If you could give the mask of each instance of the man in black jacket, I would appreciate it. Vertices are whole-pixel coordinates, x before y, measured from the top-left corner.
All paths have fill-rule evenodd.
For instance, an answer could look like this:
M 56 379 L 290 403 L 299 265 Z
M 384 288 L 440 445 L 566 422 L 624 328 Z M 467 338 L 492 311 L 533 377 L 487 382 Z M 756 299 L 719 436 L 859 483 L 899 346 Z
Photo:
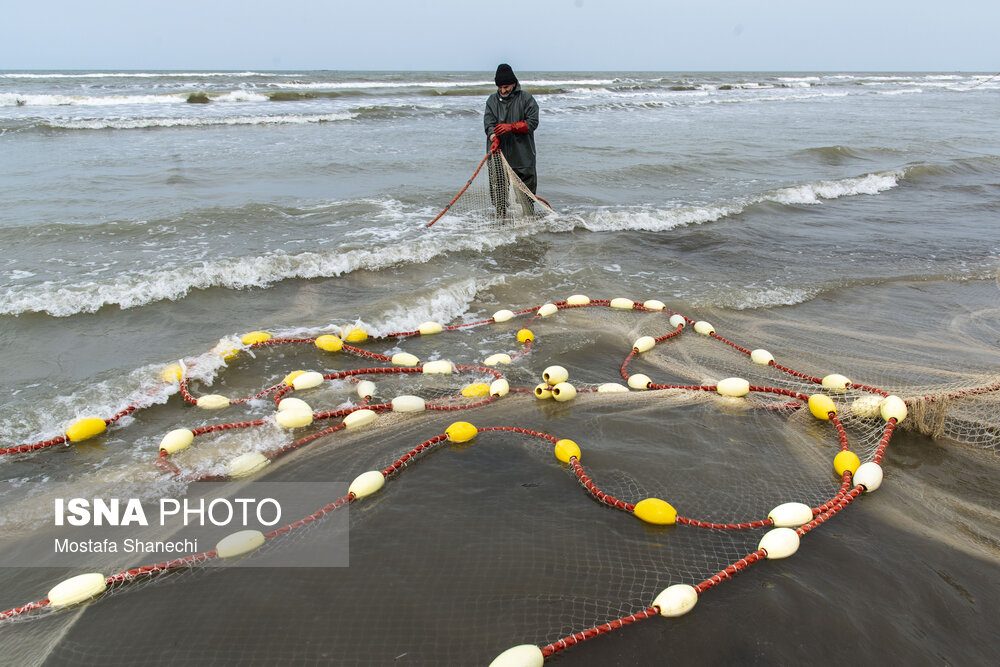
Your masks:
M 533 194 L 537 191 L 536 157 L 533 132 L 537 128 L 539 120 L 538 106 L 531 94 L 522 90 L 509 64 L 500 64 L 496 70 L 495 80 L 498 90 L 487 99 L 484 117 L 485 132 L 489 139 L 491 152 L 501 151 L 514 172 Z M 503 217 L 507 207 L 506 195 L 509 181 L 497 160 L 491 159 L 489 163 L 490 172 L 491 194 L 498 216 Z M 533 212 L 531 200 L 523 195 L 519 197 L 526 215 Z

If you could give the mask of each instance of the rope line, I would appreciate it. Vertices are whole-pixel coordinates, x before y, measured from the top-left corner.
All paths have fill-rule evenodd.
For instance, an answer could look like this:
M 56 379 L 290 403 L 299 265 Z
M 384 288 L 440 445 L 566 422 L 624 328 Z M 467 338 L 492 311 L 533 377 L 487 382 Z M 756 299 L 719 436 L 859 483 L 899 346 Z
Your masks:
M 643 500 L 634 502 L 616 497 L 601 490 L 580 462 L 579 450 L 568 456 L 560 447 L 576 444 L 548 433 L 517 426 L 502 425 L 475 427 L 465 422 L 456 422 L 444 433 L 426 439 L 379 471 L 385 481 L 397 481 L 403 471 L 447 441 L 467 442 L 483 434 L 522 435 L 555 445 L 554 453 L 588 495 L 601 504 L 645 522 L 680 526 L 684 529 L 787 531 L 787 525 L 769 517 L 727 522 L 706 521 L 674 513 L 667 521 L 651 520 L 642 508 Z M 326 411 L 310 411 L 311 422 L 342 418 L 341 422 L 319 429 L 261 453 L 268 462 L 347 428 L 351 417 L 394 412 L 394 402 L 378 402 L 368 394 L 357 404 Z M 495 368 L 479 364 L 450 365 L 454 372 L 489 376 L 505 385 L 502 393 L 450 395 L 424 401 L 421 409 L 446 412 L 477 409 L 501 399 L 508 392 L 515 394 L 532 393 L 531 387 L 506 387 L 507 377 Z M 800 539 L 837 515 L 869 489 L 854 479 L 859 467 L 842 471 L 832 496 L 817 507 L 808 508 L 811 519 L 793 529 Z M 811 396 L 792 389 L 743 383 L 747 393 L 771 394 L 793 400 L 765 406 L 770 409 L 797 410 L 808 404 L 816 418 L 830 421 L 836 435 L 839 453 L 850 452 L 849 432 L 835 411 L 814 407 Z M 571 634 L 539 649 L 545 658 L 562 650 L 664 612 L 655 603 L 643 609 Z M 218 551 L 210 550 L 114 573 L 104 579 L 109 588 L 219 559 Z M 352 503 L 365 502 L 366 491 L 349 492 L 304 517 L 264 534 L 265 542 L 317 523 L 331 513 Z M 697 597 L 748 568 L 769 557 L 763 538 L 759 547 L 704 580 L 690 585 Z M 372 376 L 406 375 L 427 372 L 423 367 L 394 365 L 340 370 L 320 374 L 323 381 L 350 380 Z M 562 301 L 516 312 L 516 316 L 530 315 L 528 325 L 557 310 L 585 307 L 613 307 L 610 300 L 594 300 L 584 304 Z M 274 423 L 274 419 L 259 419 L 236 422 L 204 425 L 190 430 L 192 439 L 209 434 L 260 427 Z M 296 390 L 294 380 L 290 378 L 230 403 L 244 403 L 273 394 L 275 403 Z M 226 475 L 186 475 L 166 449 L 160 449 L 155 464 L 186 480 L 226 479 Z M 39 442 L 0 449 L 0 454 L 13 455 L 29 453 L 74 441 L 70 434 Z M 888 416 L 870 463 L 880 466 L 900 418 Z M 651 381 L 644 389 L 718 393 L 724 383 L 695 385 L 662 384 Z M 0 611 L 0 622 L 53 606 L 48 598 Z M 317 338 L 274 338 L 247 345 L 245 349 L 270 348 L 280 345 L 317 345 Z M 355 357 L 392 363 L 393 357 L 345 344 L 337 348 Z M 655 339 L 653 344 L 678 345 L 688 328 L 683 323 Z M 822 385 L 824 380 L 770 361 L 767 366 L 812 384 Z M 190 391 L 189 377 L 185 374 L 175 383 L 184 402 L 198 406 L 199 400 Z M 957 398 L 1000 391 L 1000 381 L 948 395 Z M 633 377 L 628 368 L 641 354 L 638 346 L 627 353 L 618 371 L 627 382 Z M 102 421 L 108 426 L 146 406 L 140 400 Z M 708 337 L 751 357 L 754 352 L 711 331 Z M 849 382 L 847 387 L 899 401 L 881 388 Z M 421 334 L 420 330 L 389 333 L 368 340 L 394 340 Z M 452 331 L 497 322 L 491 319 L 437 328 Z M 533 333 L 510 358 L 514 359 L 533 352 Z M 653 309 L 634 303 L 632 310 L 653 313 Z M 584 386 L 580 392 L 598 391 Z M 819 395 L 830 401 L 828 393 Z

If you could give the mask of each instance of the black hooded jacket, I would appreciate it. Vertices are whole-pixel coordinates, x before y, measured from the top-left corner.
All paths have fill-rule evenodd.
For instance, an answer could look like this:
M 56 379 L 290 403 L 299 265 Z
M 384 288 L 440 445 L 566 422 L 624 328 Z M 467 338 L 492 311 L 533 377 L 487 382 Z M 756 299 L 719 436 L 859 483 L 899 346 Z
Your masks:
M 536 157 L 533 133 L 539 124 L 539 111 L 538 106 L 531 94 L 521 90 L 520 84 L 517 83 L 508 98 L 502 98 L 498 93 L 494 93 L 487 99 L 484 117 L 485 131 L 488 141 L 496 123 L 514 123 L 525 120 L 529 129 L 527 134 L 518 134 L 510 132 L 500 136 L 500 147 L 508 163 L 515 169 L 535 169 Z

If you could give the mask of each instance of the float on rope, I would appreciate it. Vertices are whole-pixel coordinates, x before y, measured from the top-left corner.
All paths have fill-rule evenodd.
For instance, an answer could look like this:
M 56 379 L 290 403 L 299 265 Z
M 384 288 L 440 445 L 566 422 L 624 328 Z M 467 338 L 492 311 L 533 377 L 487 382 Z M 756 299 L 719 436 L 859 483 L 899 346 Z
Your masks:
M 678 516 L 672 505 L 658 498 L 646 498 L 632 505 L 602 493 L 582 470 L 580 448 L 575 442 L 515 427 L 478 428 L 467 422 L 454 422 L 442 435 L 428 440 L 384 471 L 365 472 L 352 482 L 348 496 L 330 507 L 371 496 L 384 486 L 387 475 L 397 471 L 414 456 L 442 441 L 468 443 L 482 431 L 514 431 L 553 441 L 556 460 L 569 465 L 588 493 L 606 506 L 632 513 L 640 520 L 655 525 L 719 529 L 741 529 L 771 526 L 755 551 L 699 585 L 677 584 L 664 589 L 646 610 L 571 636 L 545 648 L 526 645 L 507 650 L 496 659 L 539 661 L 563 648 L 652 615 L 677 616 L 691 611 L 700 594 L 762 559 L 782 559 L 796 553 L 801 537 L 839 512 L 861 494 L 878 490 L 884 478 L 880 461 L 895 425 L 907 418 L 907 403 L 890 394 L 862 396 L 851 404 L 849 413 L 868 420 L 880 416 L 887 424 L 875 459 L 864 463 L 847 447 L 846 436 L 837 418 L 836 405 L 828 394 L 803 395 L 792 391 L 752 386 L 743 378 L 727 378 L 714 385 L 685 387 L 694 390 L 713 390 L 724 396 L 741 397 L 752 391 L 766 391 L 789 396 L 806 403 L 818 420 L 832 421 L 841 435 L 841 450 L 834 459 L 834 472 L 845 480 L 841 491 L 817 508 L 794 502 L 775 506 L 766 519 L 734 524 L 716 524 Z M 129 581 L 132 571 L 108 577 L 98 573 L 79 575 L 54 586 L 46 600 L 0 613 L 1 620 L 47 606 L 54 609 L 78 604 L 101 594 L 111 581 Z M 426 408 L 425 400 L 416 396 L 399 396 L 386 405 L 322 413 L 322 417 L 343 416 L 343 423 L 327 431 L 371 425 L 380 411 L 411 412 Z M 211 557 L 232 558 L 250 553 L 262 545 L 266 537 L 254 530 L 224 537 L 214 551 L 176 560 L 179 568 Z M 601 305 L 616 309 L 663 311 L 663 303 L 651 299 L 638 306 L 628 299 L 595 302 L 579 294 L 558 304 L 545 304 L 534 312 L 544 318 L 564 307 Z M 305 426 L 317 416 L 304 400 L 279 397 L 274 420 L 290 428 Z M 196 435 L 223 428 L 257 426 L 264 421 L 194 429 L 176 429 L 166 434 L 158 447 L 162 457 L 190 447 Z M 232 478 L 257 474 L 271 461 L 263 453 L 251 452 L 232 459 L 226 468 Z M 75 442 L 101 434 L 114 421 L 91 417 L 71 425 L 63 441 Z M 543 374 L 542 392 L 577 395 L 564 368 L 550 365 Z M 753 364 L 777 366 L 767 350 L 746 350 L 718 336 L 710 323 L 699 321 L 693 323 L 697 333 L 723 341 L 748 355 Z M 511 387 L 500 374 L 491 384 L 477 383 L 465 386 L 460 395 L 467 398 L 506 396 Z M 283 391 L 315 388 L 328 378 L 315 371 L 297 371 L 285 377 Z M 835 374 L 811 379 L 835 394 L 853 387 L 882 392 L 877 389 L 853 384 L 843 375 Z M 428 361 L 418 370 L 419 359 L 404 352 L 390 358 L 372 353 L 362 354 L 390 362 L 404 370 L 427 372 Z M 321 350 L 335 352 L 348 348 L 335 336 L 323 336 L 309 341 Z M 277 344 L 268 332 L 251 332 L 239 340 L 245 346 Z M 654 385 L 648 376 L 624 374 L 631 389 L 644 390 Z M 651 350 L 659 339 L 644 337 L 634 342 L 632 354 Z M 200 405 L 230 405 L 230 399 L 210 394 L 195 400 Z M 344 329 L 344 339 L 358 343 L 369 338 L 362 328 Z M 365 380 L 359 382 L 359 394 L 366 402 L 373 397 L 375 384 Z M 163 374 L 166 382 L 184 380 L 183 363 Z M 629 392 L 629 388 L 617 383 L 603 383 L 596 393 Z M 232 342 L 223 340 L 215 351 L 225 358 L 233 358 Z M 668 320 L 678 333 L 690 320 L 674 313 Z M 524 327 L 517 334 L 518 343 L 530 344 L 536 337 Z M 424 323 L 415 334 L 438 334 L 437 323 Z M 492 321 L 503 322 L 516 316 L 512 311 L 497 311 Z M 509 354 L 492 356 L 493 365 L 512 362 Z M 437 372 L 455 372 L 454 363 L 445 360 Z M 810 378 L 804 374 L 777 367 L 799 378 Z M 534 662 L 493 662 L 497 664 L 535 664 Z M 23 453 L 17 447 L 3 453 Z M 157 571 L 157 566 L 147 566 L 146 572 Z M 1000 386 L 983 389 L 996 391 Z

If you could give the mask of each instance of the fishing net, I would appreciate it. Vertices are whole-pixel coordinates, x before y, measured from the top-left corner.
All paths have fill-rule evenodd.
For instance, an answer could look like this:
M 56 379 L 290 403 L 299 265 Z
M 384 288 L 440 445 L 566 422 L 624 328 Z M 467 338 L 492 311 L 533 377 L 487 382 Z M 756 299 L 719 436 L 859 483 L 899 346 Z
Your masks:
M 531 663 L 633 622 L 669 623 L 650 617 L 685 612 L 696 598 L 762 560 L 778 558 L 881 483 L 882 461 L 899 432 L 919 432 L 992 457 L 999 442 L 1000 353 L 990 341 L 1000 322 L 1000 309 L 987 309 L 950 322 L 947 335 L 921 334 L 918 322 L 894 321 L 900 336 L 871 334 L 849 323 L 712 310 L 688 318 L 655 301 L 591 300 L 579 296 L 516 312 L 502 310 L 448 326 L 428 322 L 417 331 L 380 333 L 349 328 L 342 337 L 290 338 L 258 334 L 222 345 L 167 372 L 170 399 L 110 420 L 99 464 L 68 464 L 27 497 L 5 501 L 6 527 L 29 532 L 48 510 L 38 494 L 184 494 L 203 479 L 229 478 L 232 460 L 253 453 L 268 461 L 241 479 L 293 482 L 353 481 L 380 470 L 385 487 L 331 500 L 327 513 L 350 510 L 350 566 L 321 568 L 206 568 L 198 557 L 125 564 L 109 557 L 103 570 L 108 590 L 91 600 L 54 610 L 43 593 L 74 570 L 6 569 L 0 645 L 10 660 L 19 662 L 257 664 L 484 664 L 516 644 Z M 326 516 L 269 539 L 264 548 L 301 549 L 324 532 Z M 291 429 L 275 423 L 274 403 L 290 397 L 309 402 L 312 420 Z M 66 441 L 4 451 L 18 462 L 66 453 Z M 156 453 L 164 433 L 183 425 L 197 433 L 189 448 Z M 205 395 L 225 395 L 230 403 L 218 412 L 195 408 Z M 399 396 L 418 397 L 423 409 L 395 410 Z M 773 518 L 788 503 L 808 513 L 795 519 Z M 345 420 L 370 413 L 363 425 L 344 427 Z
M 553 213 L 551 206 L 527 187 L 509 164 L 501 151 L 492 151 L 484 157 L 467 183 L 455 197 L 427 226 L 440 221 L 444 224 L 451 222 L 487 228 L 500 226 L 505 228 L 530 221 Z

